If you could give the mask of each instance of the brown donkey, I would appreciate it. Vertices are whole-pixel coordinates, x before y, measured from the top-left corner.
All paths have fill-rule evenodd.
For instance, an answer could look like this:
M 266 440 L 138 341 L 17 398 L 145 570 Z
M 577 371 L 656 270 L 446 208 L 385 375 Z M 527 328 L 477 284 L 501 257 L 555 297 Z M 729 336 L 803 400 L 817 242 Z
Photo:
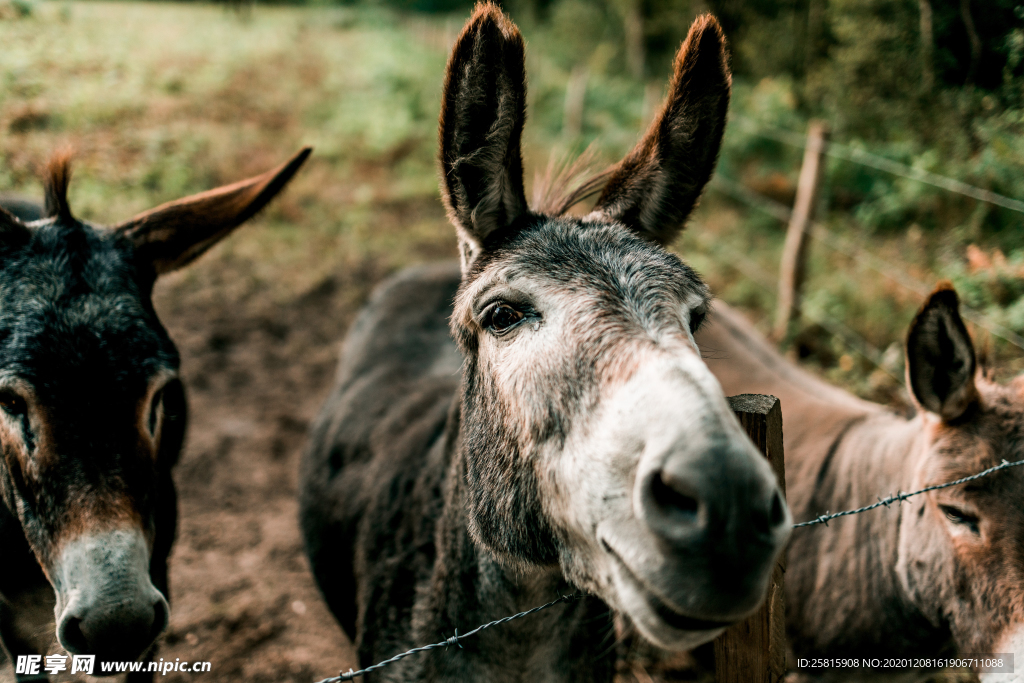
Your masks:
M 308 156 L 308 148 L 279 168 L 258 177 L 163 205 L 108 230 L 74 218 L 66 200 L 67 160 L 57 160 L 48 170 L 45 218 L 27 222 L 0 208 L 0 496 L 0 638 L 13 664 L 23 655 L 19 680 L 47 678 L 37 659 L 52 642 L 55 621 L 57 640 L 69 653 L 95 655 L 94 674 L 101 675 L 102 660 L 135 660 L 147 653 L 168 622 L 167 561 L 176 530 L 176 497 L 171 472 L 182 446 L 186 415 L 185 393 L 178 376 L 179 354 L 156 315 L 150 297 L 156 277 L 186 265 L 258 211 L 284 187 Z M 20 204 L 12 207 L 23 215 L 33 209 Z M 144 681 L 150 673 L 131 676 Z
M 301 522 L 311 563 L 327 602 L 356 645 L 361 666 L 580 589 L 592 595 L 483 633 L 455 647 L 407 658 L 367 679 L 394 681 L 609 681 L 613 674 L 613 611 L 627 616 L 646 638 L 678 651 L 707 642 L 762 602 L 770 572 L 790 532 L 791 519 L 769 466 L 742 431 L 692 341 L 710 300 L 704 282 L 663 246 L 676 236 L 713 170 L 725 121 L 730 81 L 721 29 L 710 15 L 697 20 L 677 57 L 668 99 L 646 136 L 615 169 L 594 211 L 582 219 L 531 212 L 524 196 L 520 147 L 526 100 L 523 41 L 516 27 L 492 4 L 479 5 L 453 48 L 446 75 L 440 125 L 441 192 L 459 238 L 462 265 L 424 267 L 401 274 L 379 289 L 345 340 L 336 387 L 314 427 L 302 471 Z
M 787 555 L 786 600 L 790 644 L 796 657 L 931 657 L 956 654 L 1013 653 L 1018 673 L 1024 669 L 1024 474 L 1016 467 L 967 484 L 931 492 L 898 505 L 794 531 Z M 907 384 L 919 413 L 909 420 L 821 382 L 785 360 L 739 315 L 721 304 L 696 339 L 726 392 L 764 392 L 780 397 L 783 411 L 788 500 L 798 521 L 870 504 L 883 497 L 961 478 L 1002 462 L 1024 459 L 1024 376 L 1002 387 L 978 369 L 972 342 L 959 315 L 956 292 L 944 285 L 933 294 L 913 321 L 907 339 Z M 891 680 L 892 669 L 802 672 L 806 680 Z M 1018 675 L 983 674 L 984 681 L 1021 680 Z M 917 680 L 928 672 L 910 670 L 899 680 Z

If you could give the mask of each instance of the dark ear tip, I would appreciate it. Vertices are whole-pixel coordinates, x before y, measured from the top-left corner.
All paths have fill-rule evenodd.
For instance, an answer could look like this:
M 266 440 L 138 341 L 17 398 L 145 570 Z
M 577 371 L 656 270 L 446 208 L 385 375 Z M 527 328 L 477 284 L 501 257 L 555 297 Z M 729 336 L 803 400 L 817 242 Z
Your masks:
M 957 311 L 959 307 L 959 297 L 951 281 L 943 280 L 938 283 L 935 288 L 921 308 L 919 314 L 938 306 L 943 306 L 953 310 Z
M 289 176 L 295 173 L 304 164 L 311 154 L 313 150 L 313 146 L 305 146 L 288 161 L 284 166 L 283 173 L 287 173 Z
M 478 2 L 471 17 L 464 30 L 464 35 L 473 32 L 477 32 L 485 28 L 495 28 L 501 33 L 502 39 L 515 41 L 521 38 L 518 28 L 504 13 L 498 5 L 490 2 Z
M 907 336 L 907 344 L 910 344 L 917 334 L 926 328 L 926 322 L 931 319 L 932 315 L 944 311 L 950 315 L 954 320 L 959 320 L 959 297 L 952 283 L 947 280 L 939 282 L 926 301 L 922 304 L 910 326 Z
M 731 76 L 726 39 L 721 24 L 713 14 L 704 14 L 697 17 L 691 25 L 687 37 L 677 52 L 674 69 L 678 77 L 685 74 L 688 79 L 698 74 L 701 79 L 709 78 L 722 81 L 725 87 L 731 86 Z
M 721 25 L 715 16 L 711 14 L 705 14 L 697 17 L 691 27 L 686 42 L 692 42 L 693 46 L 710 55 L 718 54 L 723 60 L 726 56 L 726 49 L 727 41 Z
M 690 29 L 690 33 L 699 33 L 703 39 L 705 32 L 710 32 L 710 37 L 719 42 L 724 42 L 725 39 L 724 32 L 718 19 L 712 13 L 704 13 L 695 19 Z

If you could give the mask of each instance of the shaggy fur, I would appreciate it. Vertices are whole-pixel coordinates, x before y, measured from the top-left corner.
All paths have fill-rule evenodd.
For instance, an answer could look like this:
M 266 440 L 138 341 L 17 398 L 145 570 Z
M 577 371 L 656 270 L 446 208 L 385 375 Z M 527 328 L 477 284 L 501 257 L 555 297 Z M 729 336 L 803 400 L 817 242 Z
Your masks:
M 27 224 L 6 211 L 0 211 L 4 229 L 0 242 L 0 533 L 0 639 L 9 656 L 44 654 L 53 636 L 55 606 L 60 641 L 70 650 L 118 660 L 142 657 L 166 623 L 167 560 L 175 534 L 177 509 L 171 470 L 178 457 L 185 431 L 186 399 L 178 377 L 179 355 L 153 310 L 150 296 L 156 273 L 191 259 L 198 243 L 207 246 L 264 204 L 296 171 L 306 152 L 290 164 L 221 194 L 203 195 L 176 203 L 196 216 L 212 215 L 218 220 L 163 224 L 150 213 L 126 225 L 150 227 L 147 233 L 131 227 L 113 231 L 73 219 L 67 203 L 68 159 L 62 156 L 49 166 L 46 218 Z M 125 553 L 132 552 L 135 537 L 149 548 L 148 578 L 132 577 L 133 567 L 119 565 L 118 548 L 109 545 L 103 567 L 93 567 L 87 538 L 103 544 L 124 541 Z M 142 621 L 134 623 L 124 613 L 133 597 L 116 581 L 138 581 L 156 603 L 139 605 Z M 89 591 L 116 595 L 118 605 L 98 603 L 91 614 L 81 601 Z M 233 201 L 242 185 L 249 189 L 275 186 L 274 192 L 250 192 L 248 202 Z M 11 208 L 31 216 L 22 203 Z M 221 197 L 233 198 L 225 209 Z M 90 581 L 107 582 L 97 588 Z
M 795 531 L 788 552 L 786 594 L 789 641 L 796 657 L 928 657 L 961 653 L 1014 652 L 1017 668 L 1024 659 L 1019 636 L 1024 620 L 1024 521 L 1020 501 L 1024 495 L 1024 473 L 1015 468 L 966 485 L 933 492 L 888 510 L 879 510 Z M 767 392 L 780 397 L 784 415 L 788 497 L 797 519 L 806 520 L 824 512 L 850 509 L 874 502 L 878 496 L 951 481 L 1000 463 L 1024 458 L 1024 382 L 1019 378 L 1006 386 L 996 384 L 977 371 L 973 346 L 959 315 L 956 293 L 946 284 L 934 293 L 910 326 L 907 344 L 908 385 L 920 411 L 910 420 L 818 381 L 782 358 L 738 315 L 720 304 L 711 323 L 696 337 L 726 392 Z M 879 670 L 806 674 L 806 680 L 888 680 L 889 672 Z M 909 671 L 907 681 L 927 678 L 927 671 Z
M 723 123 L 693 120 L 723 116 L 729 84 L 720 32 L 708 16 L 698 21 L 676 65 L 691 75 L 676 78 L 660 126 L 642 142 L 645 151 L 616 175 L 622 188 L 585 218 L 548 216 L 526 209 L 519 145 L 526 103 L 522 37 L 495 5 L 479 5 L 454 46 L 448 68 L 440 122 L 442 195 L 460 240 L 461 266 L 428 266 L 403 273 L 379 288 L 344 342 L 337 384 L 312 431 L 301 474 L 301 522 L 310 561 L 325 598 L 367 666 L 410 648 L 537 605 L 579 587 L 594 595 L 485 632 L 454 649 L 411 657 L 367 678 L 376 681 L 610 681 L 613 674 L 613 611 L 627 614 L 645 635 L 675 650 L 708 641 L 763 600 L 766 580 L 788 534 L 789 517 L 767 463 L 750 445 L 695 350 L 692 333 L 706 314 L 710 293 L 694 272 L 660 246 L 677 232 L 685 215 L 673 213 L 680 199 L 691 207 L 714 165 L 719 142 L 671 134 L 683 129 L 720 137 Z M 688 161 L 664 174 L 662 159 Z M 658 179 L 658 186 L 633 181 L 632 173 Z

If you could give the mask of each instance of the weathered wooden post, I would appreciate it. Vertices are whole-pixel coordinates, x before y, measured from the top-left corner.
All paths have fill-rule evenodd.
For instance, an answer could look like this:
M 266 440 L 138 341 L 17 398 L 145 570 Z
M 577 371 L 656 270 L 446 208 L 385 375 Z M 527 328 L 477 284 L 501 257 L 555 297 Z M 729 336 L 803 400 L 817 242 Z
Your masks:
M 827 124 L 822 121 L 812 121 L 809 126 L 807 142 L 798 183 L 797 193 L 786 236 L 780 268 L 778 303 L 773 335 L 776 341 L 782 341 L 788 333 L 790 323 L 799 314 L 799 304 L 805 272 L 807 233 L 817 205 L 824 167 L 823 158 L 828 138 Z
M 783 678 L 786 670 L 786 650 L 783 578 L 785 570 L 784 555 L 775 566 L 765 605 L 755 614 L 730 628 L 714 641 L 715 677 L 717 683 L 775 683 Z M 744 394 L 728 398 L 731 407 L 753 442 L 769 460 L 785 496 L 785 474 L 781 409 L 779 400 L 771 395 Z

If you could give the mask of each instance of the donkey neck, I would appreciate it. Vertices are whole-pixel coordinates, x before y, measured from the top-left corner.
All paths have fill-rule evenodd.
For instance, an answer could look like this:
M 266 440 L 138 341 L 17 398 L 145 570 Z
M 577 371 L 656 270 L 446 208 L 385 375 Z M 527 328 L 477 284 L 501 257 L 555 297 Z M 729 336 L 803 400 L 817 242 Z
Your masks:
M 827 528 L 823 525 L 796 530 L 789 550 L 790 556 L 815 558 L 792 564 L 787 576 L 787 592 L 792 595 L 790 619 L 794 649 L 800 657 L 822 652 L 855 654 L 869 652 L 910 655 L 925 644 L 921 654 L 941 652 L 949 638 L 948 628 L 923 614 L 910 600 L 897 575 L 901 521 L 907 505 L 920 506 L 922 501 L 911 501 L 833 521 Z M 847 423 L 834 442 L 811 462 L 803 462 L 805 476 L 815 473 L 814 481 L 802 481 L 794 510 L 795 517 L 801 521 L 825 512 L 852 509 L 876 502 L 881 497 L 913 489 L 915 474 L 928 444 L 922 416 L 909 420 L 884 412 L 864 415 Z
M 479 625 L 536 607 L 574 591 L 558 567 L 510 568 L 472 538 L 466 500 L 465 460 L 461 436 L 457 433 L 444 444 L 449 451 L 449 467 L 444 489 L 444 508 L 436 529 L 437 555 L 426 602 L 414 617 L 414 638 L 421 643 L 466 632 Z M 609 608 L 596 598 L 586 597 L 551 607 L 544 611 L 484 631 L 460 643 L 461 647 L 424 660 L 423 680 L 494 681 L 498 683 L 582 681 L 595 683 L 612 680 L 614 669 L 614 650 L 609 641 L 614 628 Z M 450 419 L 459 419 L 456 410 Z

